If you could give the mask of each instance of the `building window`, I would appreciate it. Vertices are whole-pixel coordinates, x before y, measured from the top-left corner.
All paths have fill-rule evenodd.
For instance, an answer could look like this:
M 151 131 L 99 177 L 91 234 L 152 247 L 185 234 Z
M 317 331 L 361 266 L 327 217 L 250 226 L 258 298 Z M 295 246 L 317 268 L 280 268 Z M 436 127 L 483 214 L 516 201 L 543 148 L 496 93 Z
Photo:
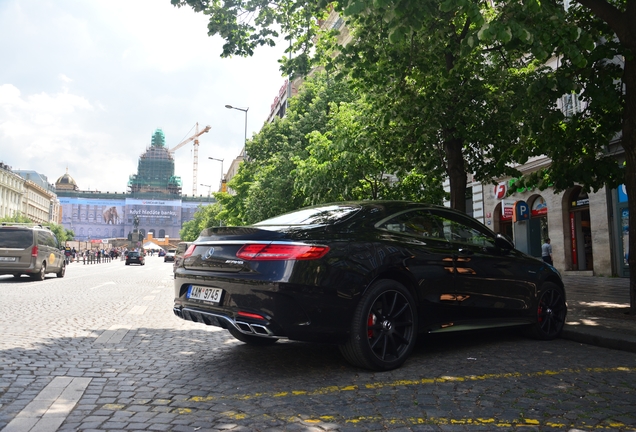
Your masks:
M 579 95 L 572 93 L 564 95 L 561 99 L 561 103 L 562 111 L 565 117 L 570 117 L 574 115 L 583 111 L 582 106 L 581 99 L 580 101 Z

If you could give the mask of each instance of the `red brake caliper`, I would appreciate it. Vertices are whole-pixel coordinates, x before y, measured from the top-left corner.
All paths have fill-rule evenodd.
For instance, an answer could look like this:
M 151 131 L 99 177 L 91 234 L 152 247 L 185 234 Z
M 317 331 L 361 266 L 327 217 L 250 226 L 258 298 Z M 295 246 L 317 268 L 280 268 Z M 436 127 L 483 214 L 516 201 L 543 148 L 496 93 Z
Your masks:
M 368 333 L 368 337 L 370 340 L 373 336 L 373 331 L 371 328 L 375 323 L 375 321 L 376 319 L 374 314 L 373 313 L 369 313 L 367 323 L 368 328 L 367 335 Z

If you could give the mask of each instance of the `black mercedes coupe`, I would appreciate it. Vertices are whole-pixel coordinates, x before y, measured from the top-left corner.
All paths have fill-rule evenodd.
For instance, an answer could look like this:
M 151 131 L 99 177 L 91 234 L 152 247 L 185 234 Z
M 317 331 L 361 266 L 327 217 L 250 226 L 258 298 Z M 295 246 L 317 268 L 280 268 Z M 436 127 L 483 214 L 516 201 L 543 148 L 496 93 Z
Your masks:
M 359 201 L 327 204 L 305 208 L 243 227 L 218 227 L 205 229 L 185 253 L 175 272 L 175 314 L 182 319 L 225 328 L 238 340 L 253 345 L 268 345 L 282 339 L 338 344 L 343 355 L 352 365 L 373 370 L 389 370 L 402 365 L 414 347 L 418 334 L 517 326 L 534 338 L 548 340 L 558 337 L 564 326 L 567 310 L 564 286 L 558 271 L 542 261 L 518 251 L 507 237 L 494 233 L 473 218 L 445 207 L 400 201 Z

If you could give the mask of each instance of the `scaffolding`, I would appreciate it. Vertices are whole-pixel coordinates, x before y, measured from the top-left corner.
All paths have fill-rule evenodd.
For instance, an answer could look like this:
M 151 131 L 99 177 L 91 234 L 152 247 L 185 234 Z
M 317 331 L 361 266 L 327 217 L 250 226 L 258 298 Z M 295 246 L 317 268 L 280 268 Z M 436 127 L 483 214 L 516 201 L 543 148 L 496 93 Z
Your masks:
M 165 194 L 175 196 L 180 196 L 182 188 L 181 178 L 175 175 L 175 165 L 174 158 L 165 145 L 165 137 L 162 129 L 156 129 L 151 139 L 151 145 L 139 158 L 137 174 L 133 174 L 129 178 L 128 184 L 129 192 L 133 194 L 142 193 Z

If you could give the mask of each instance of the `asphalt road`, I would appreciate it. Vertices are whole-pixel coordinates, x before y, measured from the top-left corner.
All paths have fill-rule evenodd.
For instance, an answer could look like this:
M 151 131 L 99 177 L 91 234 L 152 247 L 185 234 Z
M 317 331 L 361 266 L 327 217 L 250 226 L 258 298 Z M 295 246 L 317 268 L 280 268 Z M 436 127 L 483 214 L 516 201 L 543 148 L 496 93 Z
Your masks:
M 401 369 L 376 374 L 349 366 L 334 346 L 282 341 L 270 347 L 254 348 L 236 341 L 226 331 L 177 319 L 172 312 L 173 288 L 172 265 L 157 257 L 148 257 L 146 266 L 126 266 L 120 261 L 90 265 L 71 264 L 63 280 L 49 274 L 44 282 L 0 276 L 0 431 L 143 430 L 164 431 L 337 431 L 360 430 L 382 431 L 583 430 L 636 430 L 636 355 L 563 340 L 539 342 L 521 337 L 514 330 L 421 338 L 413 355 Z

